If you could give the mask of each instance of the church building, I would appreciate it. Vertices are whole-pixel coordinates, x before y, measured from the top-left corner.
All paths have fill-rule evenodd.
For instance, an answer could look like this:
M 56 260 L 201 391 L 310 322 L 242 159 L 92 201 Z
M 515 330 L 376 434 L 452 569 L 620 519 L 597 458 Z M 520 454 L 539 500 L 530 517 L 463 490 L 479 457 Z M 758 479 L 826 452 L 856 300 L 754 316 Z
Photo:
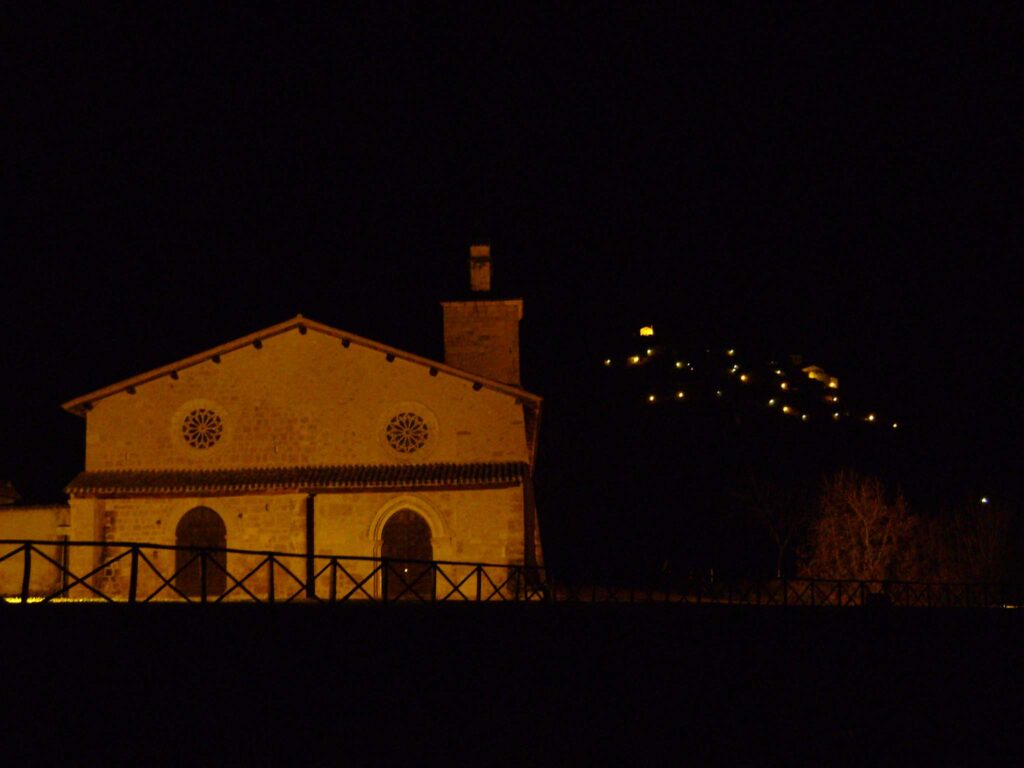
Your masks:
M 467 300 L 443 302 L 445 362 L 433 361 L 307 318 L 302 315 L 68 401 L 63 408 L 85 419 L 85 468 L 67 485 L 68 509 L 60 531 L 71 542 L 109 542 L 111 548 L 67 546 L 68 569 L 79 576 L 95 570 L 123 541 L 216 549 L 221 564 L 204 577 L 211 594 L 223 594 L 260 563 L 253 551 L 304 554 L 281 584 L 281 595 L 293 594 L 297 582 L 312 596 L 328 589 L 321 554 L 367 558 L 342 563 L 350 574 L 371 573 L 374 557 L 530 566 L 541 564 L 541 550 L 532 485 L 542 399 L 521 388 L 519 378 L 519 327 L 523 301 L 493 299 L 490 293 L 491 258 L 488 245 L 470 248 L 470 295 Z M 177 591 L 194 594 L 199 589 L 197 567 L 188 564 L 189 550 L 143 549 L 152 566 L 137 571 L 139 594 L 152 594 L 173 573 Z M 94 575 L 106 594 L 123 594 L 128 587 L 126 559 Z M 364 583 L 365 595 L 379 597 L 384 587 L 379 576 Z M 267 590 L 266 574 L 255 574 L 246 583 L 248 590 Z M 420 596 L 434 591 L 433 574 L 413 586 Z M 2 522 L 16 507 L 0 510 L 0 538 L 13 538 Z M 71 593 L 87 596 L 81 584 Z

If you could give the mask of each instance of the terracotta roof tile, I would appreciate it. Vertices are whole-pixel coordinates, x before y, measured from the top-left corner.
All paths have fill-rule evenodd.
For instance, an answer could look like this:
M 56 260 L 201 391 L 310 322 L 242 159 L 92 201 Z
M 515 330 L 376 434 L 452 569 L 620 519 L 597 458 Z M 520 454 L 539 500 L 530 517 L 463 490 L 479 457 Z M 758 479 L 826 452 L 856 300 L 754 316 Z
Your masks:
M 518 462 L 498 463 L 449 463 L 390 465 L 343 465 L 288 467 L 269 467 L 215 470 L 151 470 L 85 471 L 76 476 L 65 489 L 71 496 L 117 495 L 126 496 L 197 493 L 246 493 L 262 491 L 319 491 L 406 488 L 505 486 L 519 484 L 523 479 L 527 464 Z

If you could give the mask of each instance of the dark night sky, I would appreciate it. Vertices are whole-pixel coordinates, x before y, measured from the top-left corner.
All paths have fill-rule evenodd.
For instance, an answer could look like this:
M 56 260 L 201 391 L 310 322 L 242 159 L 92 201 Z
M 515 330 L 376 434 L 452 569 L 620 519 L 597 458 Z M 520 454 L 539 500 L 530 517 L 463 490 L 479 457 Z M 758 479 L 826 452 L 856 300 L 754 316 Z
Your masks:
M 495 9 L 396 5 L 379 17 L 309 6 L 256 11 L 120 9 L 114 16 L 83 10 L 5 19 L 3 273 L 4 324 L 0 471 L 30 500 L 55 500 L 82 463 L 83 423 L 58 409 L 69 398 L 300 313 L 426 356 L 441 356 L 440 301 L 463 290 L 467 245 L 485 237 L 493 244 L 499 290 L 525 298 L 523 383 L 547 398 L 539 496 L 548 509 L 572 505 L 561 475 L 586 478 L 586 467 L 573 467 L 573 427 L 619 406 L 591 396 L 591 367 L 613 341 L 650 319 L 685 343 L 753 344 L 812 357 L 905 419 L 920 485 L 940 476 L 953 494 L 993 487 L 1015 492 L 1021 419 L 1018 284 L 1009 266 L 1021 248 L 1019 131 L 1011 117 L 1021 106 L 1019 5 L 884 7 L 718 3 L 664 10 L 542 4 Z

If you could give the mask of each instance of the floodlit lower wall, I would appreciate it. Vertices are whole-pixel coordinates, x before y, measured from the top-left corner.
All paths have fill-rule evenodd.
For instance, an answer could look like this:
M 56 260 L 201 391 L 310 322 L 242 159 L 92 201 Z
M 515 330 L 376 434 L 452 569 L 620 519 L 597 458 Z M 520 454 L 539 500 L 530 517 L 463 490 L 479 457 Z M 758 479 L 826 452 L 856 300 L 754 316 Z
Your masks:
M 125 499 L 72 499 L 72 537 L 74 541 L 131 542 L 173 546 L 177 543 L 176 530 L 181 517 L 196 507 L 205 506 L 215 511 L 225 524 L 227 548 L 300 553 L 305 550 L 305 494 L 276 494 L 263 496 L 253 495 L 210 498 L 204 497 L 168 497 Z M 161 576 L 170 579 L 178 569 L 174 550 L 144 547 L 138 571 L 137 594 L 141 599 L 158 592 L 157 599 L 179 599 L 175 592 L 164 585 Z M 125 547 L 112 546 L 71 547 L 70 563 L 76 576 L 83 576 L 126 551 Z M 128 556 L 97 572 L 89 583 L 105 594 L 120 597 L 128 596 L 130 560 Z M 259 556 L 227 553 L 227 571 L 239 578 L 260 563 Z M 265 596 L 268 588 L 268 574 L 256 573 L 246 587 Z M 288 578 L 283 578 L 274 591 L 282 597 L 288 595 Z M 87 598 L 96 594 L 81 586 L 72 593 L 74 597 Z
M 315 552 L 326 555 L 343 554 L 380 557 L 382 530 L 389 517 L 400 509 L 410 509 L 424 518 L 430 527 L 433 559 L 475 563 L 522 564 L 524 547 L 522 486 L 505 488 L 397 493 L 326 494 L 317 497 L 316 511 Z M 375 565 L 370 562 L 340 561 L 356 581 L 365 577 Z M 444 573 L 456 584 L 472 570 L 467 566 L 443 566 Z M 322 596 L 329 595 L 331 574 L 328 570 L 317 578 L 317 593 Z M 336 589 L 340 597 L 354 587 L 353 580 L 339 573 Z M 380 590 L 379 578 L 373 578 L 362 587 L 371 594 L 378 595 Z M 439 575 L 436 584 L 441 597 L 453 588 Z M 504 580 L 507 570 L 492 568 L 494 580 Z M 471 583 L 459 590 L 465 595 L 473 591 Z M 318 572 L 327 562 L 321 561 L 317 567 Z
M 0 507 L 0 539 L 19 539 L 54 542 L 58 537 L 58 527 L 67 521 L 68 508 L 62 505 L 48 506 Z M 30 574 L 30 594 L 37 595 L 49 592 L 60 586 L 60 570 L 46 559 L 43 555 L 60 562 L 61 552 L 58 544 L 36 546 L 41 554 L 33 552 Z M 19 553 L 0 562 L 0 596 L 21 595 L 25 563 L 23 554 Z M 0 546 L 0 559 L 17 549 L 18 545 L 5 544 Z
M 314 553 L 369 558 L 380 557 L 382 529 L 392 513 L 409 508 L 424 518 L 430 527 L 434 560 L 521 564 L 524 558 L 523 491 L 519 485 L 505 488 L 398 493 L 390 491 L 318 494 L 314 496 Z M 175 546 L 177 524 L 187 512 L 202 505 L 215 511 L 225 523 L 227 548 L 296 554 L 300 557 L 281 558 L 274 574 L 274 599 L 286 600 L 304 587 L 306 576 L 306 493 L 216 497 L 168 497 L 125 499 L 71 499 L 71 539 L 80 542 L 137 542 Z M 140 600 L 155 594 L 157 599 L 180 599 L 160 578 L 170 579 L 176 571 L 176 552 L 145 546 L 138 567 L 137 595 Z M 262 601 L 270 592 L 270 575 L 261 555 L 226 553 L 227 572 L 239 580 L 248 575 L 245 587 Z M 75 576 L 83 576 L 128 550 L 112 545 L 70 548 L 69 562 Z M 130 559 L 127 555 L 114 564 L 97 571 L 89 583 L 109 596 L 127 597 L 130 577 Z M 357 580 L 370 573 L 374 565 L 368 560 L 338 560 Z M 325 597 L 330 591 L 330 570 L 317 577 L 317 593 Z M 452 566 L 445 571 L 456 582 L 470 572 L 468 566 Z M 80 586 L 71 591 L 75 598 L 96 597 L 88 588 Z M 337 585 L 339 597 L 347 592 L 347 578 L 341 573 Z M 375 596 L 380 586 L 375 578 L 364 587 Z M 235 590 L 231 598 L 253 599 L 242 590 Z M 493 579 L 502 579 L 507 573 L 504 569 L 494 569 Z M 325 558 L 316 563 L 317 572 L 330 562 Z

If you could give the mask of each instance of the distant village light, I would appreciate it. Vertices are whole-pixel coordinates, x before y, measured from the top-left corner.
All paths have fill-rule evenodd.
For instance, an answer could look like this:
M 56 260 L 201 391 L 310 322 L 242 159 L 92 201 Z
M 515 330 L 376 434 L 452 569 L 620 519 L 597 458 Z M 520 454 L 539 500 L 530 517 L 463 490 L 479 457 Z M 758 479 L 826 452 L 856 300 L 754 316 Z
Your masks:
M 731 357 L 735 355 L 735 349 L 728 349 L 726 353 L 727 355 Z
M 988 504 L 989 500 L 987 496 L 983 496 L 980 500 L 980 503 L 984 504 Z
M 770 400 L 769 398 L 768 405 L 770 406 L 774 406 L 776 402 L 777 401 L 773 398 L 771 398 Z
M 867 421 L 872 422 L 876 421 L 876 417 L 874 413 L 869 413 L 867 417 Z
M 647 348 L 646 352 L 647 356 L 650 356 L 654 354 L 654 349 L 652 348 Z
M 782 408 L 782 412 L 785 414 L 789 414 L 792 413 L 792 409 L 789 405 L 784 405 Z
M 604 365 L 607 366 L 611 366 L 612 364 L 612 360 L 610 359 L 605 359 L 604 361 Z
M 840 414 L 839 412 L 835 412 L 832 414 L 832 418 L 835 420 L 839 420 L 840 418 Z
M 780 387 L 783 391 L 788 389 L 788 383 L 784 381 L 780 383 Z
M 656 397 L 654 394 L 650 394 L 647 398 L 648 402 L 652 403 L 656 402 Z
M 678 370 L 679 369 L 683 368 L 684 364 L 682 361 L 676 361 L 675 366 Z
M 653 326 L 642 326 L 639 332 L 641 336 L 654 336 L 654 330 Z
M 640 356 L 638 355 L 634 355 L 628 358 L 630 364 L 638 364 L 640 361 Z
M 749 381 L 749 376 L 745 373 L 740 375 L 740 381 L 745 383 Z
M 681 399 L 685 398 L 685 392 L 679 390 L 676 394 L 677 399 Z

